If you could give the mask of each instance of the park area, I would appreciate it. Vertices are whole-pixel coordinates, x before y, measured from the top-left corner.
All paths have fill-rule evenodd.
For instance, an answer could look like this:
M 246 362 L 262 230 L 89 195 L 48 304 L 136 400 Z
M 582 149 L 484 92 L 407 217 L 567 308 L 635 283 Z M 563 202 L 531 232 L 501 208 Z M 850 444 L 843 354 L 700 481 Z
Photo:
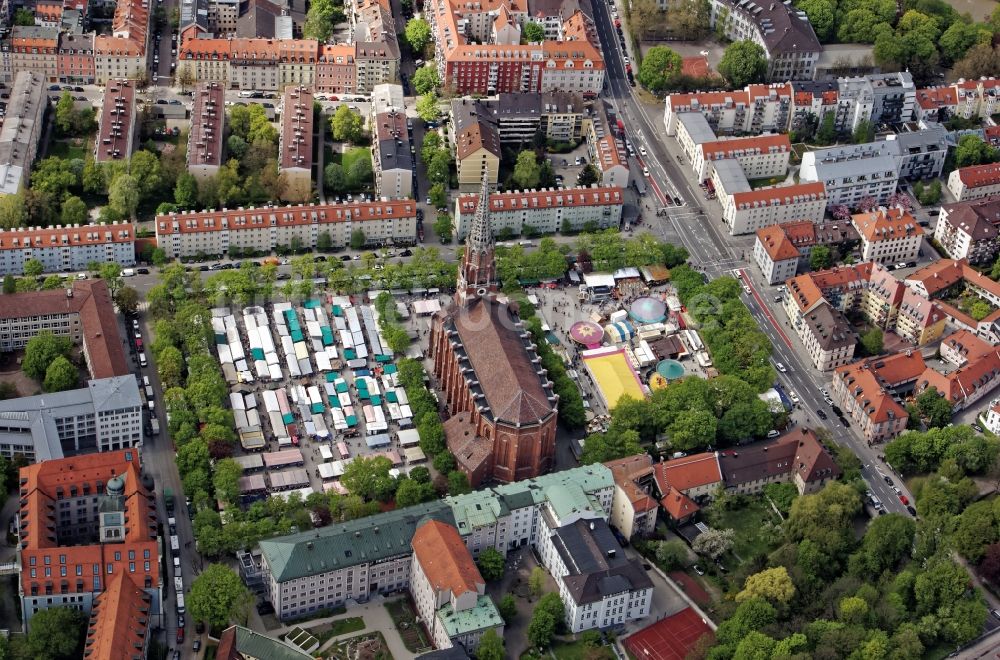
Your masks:
M 415 654 L 431 650 L 431 645 L 422 626 L 417 620 L 414 607 L 408 598 L 387 602 L 385 606 L 406 648 Z

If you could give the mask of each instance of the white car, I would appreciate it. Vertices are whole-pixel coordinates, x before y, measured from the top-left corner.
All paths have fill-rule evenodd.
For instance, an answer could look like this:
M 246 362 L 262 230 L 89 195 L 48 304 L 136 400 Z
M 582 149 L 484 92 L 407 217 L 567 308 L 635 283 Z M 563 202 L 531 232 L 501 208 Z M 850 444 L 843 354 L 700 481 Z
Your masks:
M 793 391 L 789 391 L 789 397 L 793 403 L 793 404 L 797 404 L 801 403 L 799 398 Z
M 775 365 L 778 370 L 779 371 L 783 373 L 787 373 L 787 368 L 780 362 L 775 362 Z
M 644 157 L 646 157 L 647 156 L 647 152 L 645 148 L 641 146 L 640 145 L 639 150 L 640 154 Z
M 623 60 L 626 65 L 628 65 L 630 64 L 630 60 L 628 56 L 625 56 L 624 55 Z
M 648 168 L 646 167 L 643 168 L 643 173 L 645 177 L 649 177 L 650 176 L 650 172 Z

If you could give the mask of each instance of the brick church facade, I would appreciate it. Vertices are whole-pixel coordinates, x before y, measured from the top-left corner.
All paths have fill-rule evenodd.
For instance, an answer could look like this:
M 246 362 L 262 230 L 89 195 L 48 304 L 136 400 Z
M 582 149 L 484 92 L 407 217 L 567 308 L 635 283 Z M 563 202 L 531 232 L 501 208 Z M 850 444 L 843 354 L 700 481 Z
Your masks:
M 537 353 L 531 336 L 511 307 L 497 297 L 495 246 L 489 215 L 488 188 L 485 180 L 459 272 L 454 303 L 432 318 L 430 352 L 437 377 L 451 416 L 444 424 L 448 447 L 474 487 L 485 481 L 512 482 L 534 477 L 553 468 L 555 450 L 558 398 Z

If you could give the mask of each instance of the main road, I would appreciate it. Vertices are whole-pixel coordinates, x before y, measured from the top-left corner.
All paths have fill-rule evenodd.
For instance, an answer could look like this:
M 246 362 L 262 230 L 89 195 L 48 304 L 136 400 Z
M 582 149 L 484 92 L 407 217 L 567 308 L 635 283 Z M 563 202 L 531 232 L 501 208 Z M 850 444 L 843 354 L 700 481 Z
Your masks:
M 605 59 L 607 81 L 604 94 L 626 126 L 627 137 L 637 151 L 645 150 L 646 156 L 639 161 L 649 172 L 647 180 L 660 208 L 665 209 L 666 216 L 653 215 L 648 223 L 654 232 L 665 238 L 665 222 L 671 223 L 691 256 L 690 263 L 711 276 L 740 273 L 742 281 L 747 287 L 742 298 L 760 327 L 772 342 L 774 360 L 783 364 L 787 370 L 777 376 L 783 387 L 797 394 L 808 425 L 826 427 L 835 441 L 850 448 L 863 464 L 862 474 L 869 488 L 883 503 L 887 510 L 906 514 L 905 506 L 882 476 L 891 472 L 878 457 L 880 449 L 871 446 L 856 432 L 843 426 L 824 399 L 823 388 L 829 388 L 829 379 L 815 371 L 796 335 L 786 333 L 781 311 L 772 311 L 767 301 L 768 293 L 760 293 L 763 286 L 755 283 L 745 260 L 746 245 L 740 245 L 701 206 L 700 198 L 680 168 L 680 163 L 657 137 L 665 134 L 661 109 L 650 111 L 636 98 L 628 81 L 624 58 L 628 56 L 627 49 L 623 52 L 611 14 L 611 7 L 606 0 L 591 0 L 594 18 Z M 894 484 L 912 502 L 912 495 L 906 491 L 901 479 L 893 479 Z M 829 419 L 825 422 L 815 413 L 823 409 Z

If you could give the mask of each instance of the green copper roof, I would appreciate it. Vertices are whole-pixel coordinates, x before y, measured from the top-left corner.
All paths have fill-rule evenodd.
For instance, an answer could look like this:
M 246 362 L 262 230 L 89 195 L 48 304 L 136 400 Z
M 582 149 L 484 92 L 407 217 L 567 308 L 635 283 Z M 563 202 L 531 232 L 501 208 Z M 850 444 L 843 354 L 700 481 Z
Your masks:
M 273 660 L 311 660 L 313 656 L 275 639 L 240 626 L 236 626 L 235 637 L 235 647 L 242 655 L 254 658 Z
M 422 519 L 431 518 L 455 524 L 450 508 L 443 501 L 435 501 L 333 525 L 297 534 L 260 541 L 259 546 L 275 580 L 282 582 L 373 561 L 411 553 L 411 540 L 418 524 Z
M 555 484 L 545 488 L 545 495 L 557 518 L 561 520 L 574 513 L 593 510 L 592 502 L 582 488 L 575 484 Z
M 486 527 L 496 524 L 497 518 L 509 515 L 510 511 L 506 503 L 489 490 L 481 490 L 464 495 L 445 498 L 445 502 L 451 506 L 456 522 L 456 527 L 461 534 L 466 534 L 477 528 Z
M 453 612 L 451 602 L 443 606 L 438 610 L 438 615 L 449 637 L 453 637 L 484 629 L 493 628 L 503 625 L 503 621 L 490 597 L 483 595 L 478 598 L 476 606 L 470 609 Z

